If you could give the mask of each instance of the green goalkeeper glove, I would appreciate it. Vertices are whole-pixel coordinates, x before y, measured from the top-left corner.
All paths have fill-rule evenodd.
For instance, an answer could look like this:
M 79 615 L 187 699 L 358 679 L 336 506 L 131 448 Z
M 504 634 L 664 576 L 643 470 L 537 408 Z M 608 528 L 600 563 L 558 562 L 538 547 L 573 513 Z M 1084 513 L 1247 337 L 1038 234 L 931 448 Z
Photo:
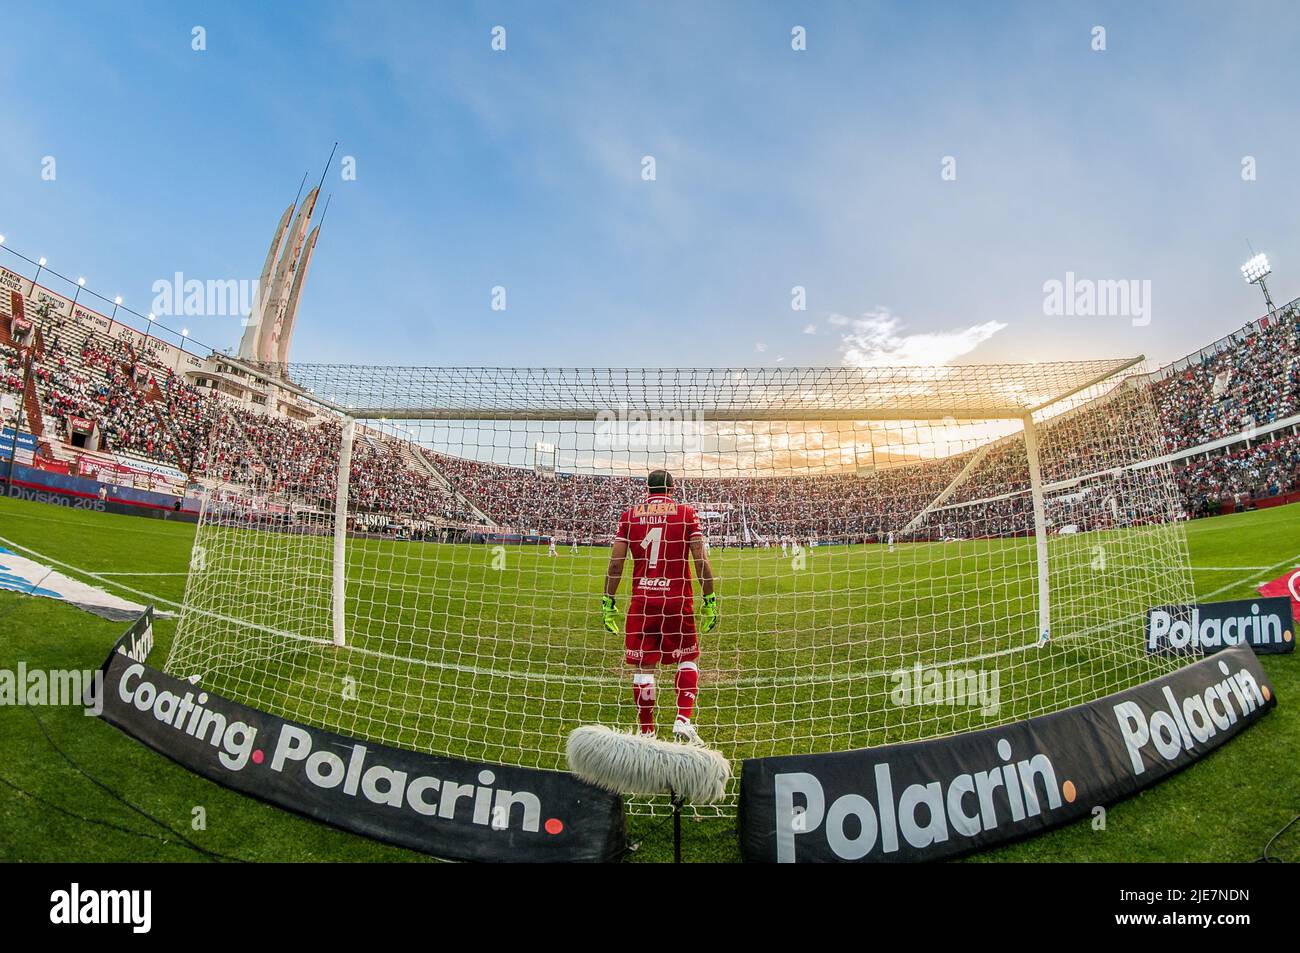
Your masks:
M 710 594 L 703 597 L 703 619 L 702 632 L 706 634 L 710 632 L 717 626 L 718 620 L 718 613 L 717 598 L 716 594 Z
M 612 634 L 619 635 L 619 629 L 617 621 L 615 601 L 610 595 L 602 596 L 601 605 L 602 622 L 605 629 Z

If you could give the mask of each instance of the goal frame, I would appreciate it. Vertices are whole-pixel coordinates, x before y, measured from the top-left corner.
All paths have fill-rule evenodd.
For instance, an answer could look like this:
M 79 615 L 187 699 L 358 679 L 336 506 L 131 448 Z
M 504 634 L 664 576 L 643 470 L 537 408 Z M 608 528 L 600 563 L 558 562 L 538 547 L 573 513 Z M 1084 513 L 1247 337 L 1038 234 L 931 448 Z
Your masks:
M 812 420 L 895 421 L 950 419 L 954 421 L 1020 421 L 1028 463 L 1037 577 L 1037 599 L 1039 640 L 1051 639 L 1052 601 L 1046 509 L 1035 414 L 1113 379 L 1122 379 L 1124 374 L 1145 363 L 1145 354 L 1118 361 L 1090 378 L 1031 407 L 995 404 L 986 407 L 952 406 L 852 407 L 802 411 L 780 408 L 709 409 L 712 421 Z M 334 507 L 332 588 L 331 596 L 333 645 L 347 646 L 346 611 L 347 506 L 351 471 L 352 445 L 359 420 L 450 420 L 481 421 L 504 420 L 580 421 L 595 420 L 603 408 L 558 407 L 511 410 L 468 406 L 444 407 L 347 407 L 311 395 L 312 399 L 343 418 Z

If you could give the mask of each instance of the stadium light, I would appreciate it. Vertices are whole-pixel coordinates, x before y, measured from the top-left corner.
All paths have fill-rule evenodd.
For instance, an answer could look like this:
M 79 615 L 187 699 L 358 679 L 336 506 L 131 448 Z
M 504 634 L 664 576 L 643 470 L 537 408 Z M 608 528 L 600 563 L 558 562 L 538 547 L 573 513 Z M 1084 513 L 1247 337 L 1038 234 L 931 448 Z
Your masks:
M 48 259 L 44 256 L 41 256 L 38 260 L 38 264 L 32 284 L 33 290 L 33 296 L 34 296 L 41 269 L 46 265 Z
M 1241 266 L 1241 270 L 1245 279 L 1249 283 L 1253 283 L 1262 279 L 1272 272 L 1266 255 L 1261 253 L 1251 259 Z
M 71 312 L 74 319 L 75 319 L 76 315 L 75 309 L 79 295 L 80 290 L 85 286 L 85 278 L 80 276 L 77 280 L 77 290 L 74 294 L 74 299 L 73 299 Z
M 0 234 L 0 245 L 4 244 L 5 239 L 4 235 Z
M 1275 308 L 1268 290 L 1265 279 L 1271 272 L 1271 267 L 1266 255 L 1261 253 L 1254 256 L 1244 264 L 1240 268 L 1244 280 L 1249 284 L 1258 284 L 1262 291 L 1270 314 L 1274 312 Z
M 114 307 L 112 317 L 110 318 L 115 319 L 117 310 L 121 305 L 123 300 L 121 296 L 117 295 L 114 299 Z

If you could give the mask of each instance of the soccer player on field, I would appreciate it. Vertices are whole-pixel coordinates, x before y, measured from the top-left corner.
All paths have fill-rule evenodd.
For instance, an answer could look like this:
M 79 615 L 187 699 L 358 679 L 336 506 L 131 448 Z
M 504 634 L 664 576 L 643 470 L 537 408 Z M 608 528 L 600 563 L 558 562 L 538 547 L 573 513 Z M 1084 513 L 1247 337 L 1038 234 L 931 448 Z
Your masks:
M 700 739 L 691 719 L 698 688 L 698 646 L 689 555 L 699 579 L 703 598 L 702 632 L 707 633 L 716 628 L 718 617 L 713 577 L 699 520 L 692 507 L 674 501 L 672 476 L 666 470 L 652 470 L 647 479 L 648 498 L 622 512 L 608 565 L 602 602 L 602 621 L 608 632 L 618 635 L 614 597 L 618 591 L 629 549 L 633 559 L 632 594 L 626 621 L 625 662 L 634 668 L 632 682 L 641 735 L 655 735 L 655 667 L 661 663 L 677 664 L 675 683 L 677 714 L 672 731 L 673 739 L 699 745 Z

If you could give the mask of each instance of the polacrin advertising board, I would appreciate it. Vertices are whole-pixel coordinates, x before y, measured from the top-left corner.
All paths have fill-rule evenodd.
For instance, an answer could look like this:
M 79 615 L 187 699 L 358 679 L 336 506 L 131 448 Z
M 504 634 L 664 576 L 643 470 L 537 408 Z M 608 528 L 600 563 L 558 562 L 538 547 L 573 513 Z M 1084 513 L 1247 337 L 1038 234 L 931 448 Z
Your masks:
M 1154 607 L 1148 612 L 1144 632 L 1147 654 L 1209 655 L 1235 645 L 1248 645 L 1258 654 L 1289 653 L 1296 649 L 1291 599 L 1284 597 L 1260 597 L 1252 599 Z
M 146 659 L 153 643 L 151 608 L 117 642 L 103 666 L 103 719 L 180 764 L 224 786 L 343 829 L 438 856 L 466 860 L 523 862 L 608 861 L 622 857 L 626 838 L 623 800 L 563 772 L 476 762 L 394 748 L 329 732 L 239 704 L 148 666 Z
M 1029 835 L 1090 815 L 1095 807 L 1112 803 L 1172 774 L 1228 741 L 1271 710 L 1277 700 L 1254 652 L 1240 644 L 1161 677 L 1104 698 L 1009 725 L 944 738 L 842 752 L 749 759 L 742 764 L 740 802 L 740 843 L 745 860 L 773 862 L 918 861 L 944 858 Z

